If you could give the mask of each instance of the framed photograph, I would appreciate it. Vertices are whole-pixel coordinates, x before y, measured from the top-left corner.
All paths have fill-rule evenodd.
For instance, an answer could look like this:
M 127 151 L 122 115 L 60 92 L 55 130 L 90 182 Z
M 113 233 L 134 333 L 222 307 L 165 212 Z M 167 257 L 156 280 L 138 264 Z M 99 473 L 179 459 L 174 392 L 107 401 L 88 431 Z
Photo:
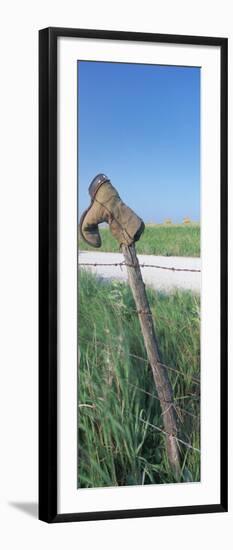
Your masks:
M 39 518 L 47 522 L 59 522 L 217 512 L 227 512 L 227 38 L 184 36 L 81 29 L 47 28 L 39 32 L 39 350 Z

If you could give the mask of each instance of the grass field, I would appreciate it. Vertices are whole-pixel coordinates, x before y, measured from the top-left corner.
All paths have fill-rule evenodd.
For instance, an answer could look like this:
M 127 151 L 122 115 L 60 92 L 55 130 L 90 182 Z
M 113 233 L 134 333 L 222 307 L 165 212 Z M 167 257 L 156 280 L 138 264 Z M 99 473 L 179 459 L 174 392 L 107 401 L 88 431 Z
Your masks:
M 133 299 L 128 285 L 116 282 L 103 283 L 88 272 L 80 270 L 79 275 L 79 410 L 78 414 L 79 444 L 78 487 L 89 487 L 114 486 L 166 483 L 175 481 L 167 460 L 164 436 L 147 423 L 162 427 L 161 411 L 150 368 L 147 362 L 143 341 Z M 199 296 L 189 292 L 175 292 L 171 294 L 163 294 L 147 289 L 151 308 L 154 316 L 162 360 L 166 365 L 174 367 L 178 372 L 170 370 L 169 374 L 175 395 L 181 438 L 190 443 L 194 447 L 199 448 L 199 401 L 200 325 Z M 182 463 L 181 481 L 200 481 L 200 453 L 181 445 Z
M 136 245 L 137 253 L 142 254 L 148 254 L 168 256 L 181 256 L 200 257 L 200 224 L 192 224 L 184 225 L 179 225 L 150 225 L 146 226 L 145 231 Z M 108 228 L 101 228 L 100 230 L 102 242 L 101 251 L 106 252 L 118 252 L 119 248 L 118 244 L 111 234 Z M 93 247 L 91 247 L 80 238 L 79 241 L 79 246 L 80 250 L 93 250 Z

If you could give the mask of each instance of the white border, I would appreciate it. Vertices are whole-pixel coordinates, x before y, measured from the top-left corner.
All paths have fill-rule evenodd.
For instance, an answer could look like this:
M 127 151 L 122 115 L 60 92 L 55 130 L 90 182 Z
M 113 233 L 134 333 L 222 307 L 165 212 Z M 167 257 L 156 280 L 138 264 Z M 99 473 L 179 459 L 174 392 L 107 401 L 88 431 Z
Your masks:
M 58 315 L 58 513 L 69 513 L 124 509 L 209 504 L 220 503 L 220 277 L 220 47 L 210 47 L 161 44 L 67 38 L 59 38 L 58 43 Z M 201 412 L 201 483 L 195 483 L 139 486 L 135 487 L 88 489 L 77 490 L 77 364 L 77 59 L 176 65 L 201 66 L 201 222 L 202 282 L 201 300 L 202 304 L 201 339 L 201 393 L 202 397 Z

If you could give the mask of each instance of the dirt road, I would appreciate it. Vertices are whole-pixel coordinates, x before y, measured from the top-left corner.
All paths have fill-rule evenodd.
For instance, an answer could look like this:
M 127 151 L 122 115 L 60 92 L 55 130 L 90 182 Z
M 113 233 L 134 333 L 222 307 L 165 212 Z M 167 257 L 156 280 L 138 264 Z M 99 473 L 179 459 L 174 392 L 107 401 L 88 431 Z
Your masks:
M 144 282 L 155 289 L 169 291 L 176 288 L 185 290 L 200 291 L 201 279 L 201 272 L 177 271 L 173 271 L 148 267 L 142 267 L 141 269 Z M 122 266 L 107 266 L 101 265 L 91 266 L 87 265 L 88 263 L 111 264 L 125 261 L 121 253 L 115 253 L 79 251 L 79 264 L 85 264 L 86 268 L 91 270 L 92 272 L 105 279 L 115 279 L 123 281 L 127 281 L 127 274 L 126 267 Z M 201 269 L 201 262 L 200 258 L 181 257 L 170 257 L 147 255 L 138 255 L 140 264 L 149 264 L 155 266 L 169 267 L 191 269 Z M 80 265 L 80 268 L 85 268 L 85 266 Z

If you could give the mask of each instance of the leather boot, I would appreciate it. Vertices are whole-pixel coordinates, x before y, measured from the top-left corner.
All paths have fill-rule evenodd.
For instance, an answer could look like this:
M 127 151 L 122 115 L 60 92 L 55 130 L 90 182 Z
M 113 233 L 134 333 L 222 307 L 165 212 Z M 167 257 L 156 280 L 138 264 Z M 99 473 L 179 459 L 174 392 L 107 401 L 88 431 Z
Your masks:
M 104 222 L 108 223 L 112 234 L 120 244 L 130 245 L 139 239 L 145 227 L 143 220 L 136 215 L 130 208 L 123 203 L 117 191 L 112 185 L 109 179 L 103 174 L 98 174 L 92 181 L 89 187 L 89 193 L 91 197 L 91 203 L 87 210 L 85 210 L 80 219 L 80 232 L 83 239 L 90 245 L 97 248 L 101 246 L 101 239 L 98 224 Z

